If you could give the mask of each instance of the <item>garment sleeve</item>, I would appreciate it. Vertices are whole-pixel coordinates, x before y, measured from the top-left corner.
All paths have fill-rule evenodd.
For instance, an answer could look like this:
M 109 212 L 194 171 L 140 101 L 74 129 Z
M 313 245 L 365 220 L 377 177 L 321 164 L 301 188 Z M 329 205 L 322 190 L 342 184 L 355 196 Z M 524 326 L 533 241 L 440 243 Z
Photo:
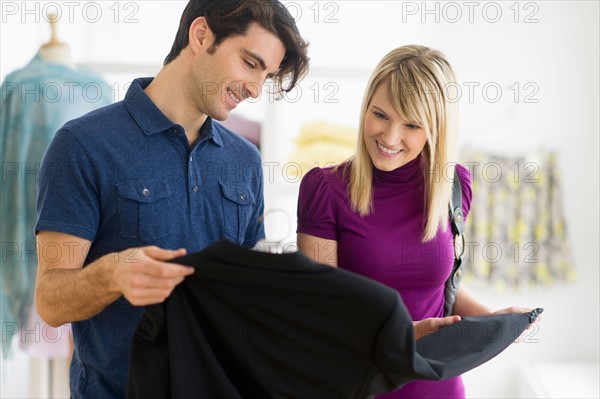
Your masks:
M 297 214 L 297 233 L 303 233 L 330 240 L 337 240 L 337 226 L 335 214 L 335 205 L 328 179 L 328 175 L 335 173 L 330 169 L 312 168 L 303 178 L 300 187 L 299 192 Z
M 60 232 L 77 236 L 90 241 L 94 241 L 99 224 L 99 204 L 95 168 L 78 139 L 69 130 L 59 130 L 55 136 L 43 158 L 38 178 L 37 217 L 35 233 L 42 230 Z
M 422 365 L 417 361 L 415 352 L 416 348 L 414 336 L 412 320 L 405 305 L 396 292 L 396 297 L 391 310 L 385 321 L 381 327 L 374 346 L 373 356 L 373 360 L 378 370 L 386 376 L 389 386 L 385 388 L 393 388 L 397 389 L 404 384 L 415 379 L 418 372 L 426 374 L 427 368 L 423 369 Z
M 466 220 L 469 212 L 472 199 L 472 177 L 470 171 L 464 166 L 460 164 L 456 164 L 456 170 L 461 184 L 463 211 Z

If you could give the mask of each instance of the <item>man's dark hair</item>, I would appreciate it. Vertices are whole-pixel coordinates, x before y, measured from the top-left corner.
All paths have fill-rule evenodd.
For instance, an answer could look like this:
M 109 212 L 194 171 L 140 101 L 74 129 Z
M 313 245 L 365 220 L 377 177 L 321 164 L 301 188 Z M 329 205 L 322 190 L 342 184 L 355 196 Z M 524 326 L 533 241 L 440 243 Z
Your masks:
M 278 92 L 290 92 L 308 71 L 307 43 L 300 35 L 294 19 L 284 5 L 277 0 L 190 0 L 182 15 L 178 32 L 171 50 L 164 62 L 165 65 L 174 60 L 189 43 L 189 30 L 192 23 L 196 18 L 203 16 L 206 20 L 215 37 L 214 42 L 208 50 L 209 54 L 214 53 L 219 45 L 227 38 L 238 35 L 245 35 L 251 23 L 256 23 L 279 38 L 286 49 L 285 55 L 278 70 L 273 77 L 278 87 Z M 284 80 L 288 81 L 284 88 Z

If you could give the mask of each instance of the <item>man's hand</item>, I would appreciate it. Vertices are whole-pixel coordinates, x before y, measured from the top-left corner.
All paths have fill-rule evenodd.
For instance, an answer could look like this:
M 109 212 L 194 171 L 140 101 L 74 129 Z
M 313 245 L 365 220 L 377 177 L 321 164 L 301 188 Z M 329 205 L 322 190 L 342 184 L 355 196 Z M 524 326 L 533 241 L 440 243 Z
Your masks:
M 185 255 L 185 249 L 171 250 L 162 249 L 155 246 L 147 246 L 149 247 L 133 248 L 114 254 L 106 255 L 115 257 L 112 278 L 111 290 L 120 292 L 133 306 L 140 306 L 161 303 L 169 296 L 177 284 L 181 283 L 186 276 L 191 275 L 195 268 L 164 262 L 170 259 Z
M 442 327 L 450 325 L 455 323 L 461 320 L 460 316 L 454 315 L 450 316 L 441 318 L 430 318 L 424 319 L 420 321 L 413 321 L 413 326 L 415 339 L 418 340 L 424 336 L 434 332 L 438 330 Z

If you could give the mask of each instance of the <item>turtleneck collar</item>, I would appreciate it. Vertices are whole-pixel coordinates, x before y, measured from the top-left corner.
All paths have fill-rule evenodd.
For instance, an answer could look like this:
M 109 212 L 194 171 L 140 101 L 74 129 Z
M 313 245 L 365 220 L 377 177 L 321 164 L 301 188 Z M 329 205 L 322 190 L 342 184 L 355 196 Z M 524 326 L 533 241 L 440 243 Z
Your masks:
M 421 164 L 422 156 L 420 153 L 415 159 L 405 164 L 398 168 L 391 171 L 382 171 L 373 166 L 373 179 L 376 184 L 378 182 L 385 183 L 389 182 L 394 183 L 403 183 L 411 181 L 418 176 L 421 169 Z

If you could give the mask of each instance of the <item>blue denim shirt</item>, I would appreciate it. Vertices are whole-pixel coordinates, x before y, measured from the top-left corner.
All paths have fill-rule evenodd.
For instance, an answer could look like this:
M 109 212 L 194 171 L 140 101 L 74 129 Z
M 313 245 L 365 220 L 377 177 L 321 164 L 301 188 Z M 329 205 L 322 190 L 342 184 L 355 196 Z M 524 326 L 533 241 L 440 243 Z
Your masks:
M 153 79 L 144 77 L 133 82 L 124 100 L 93 112 L 65 124 L 56 135 L 42 162 L 39 181 L 37 230 L 57 231 L 81 237 L 92 242 L 85 265 L 104 255 L 134 247 L 153 245 L 171 249 L 185 247 L 189 253 L 199 251 L 222 237 L 251 248 L 265 235 L 262 220 L 263 207 L 263 178 L 259 152 L 252 144 L 208 118 L 202 127 L 198 141 L 190 148 L 182 127 L 169 120 L 142 91 Z M 90 320 L 72 323 L 75 349 L 70 372 L 71 393 L 73 397 L 124 397 L 126 390 L 128 355 L 132 336 L 144 309 L 133 306 L 122 296 Z

